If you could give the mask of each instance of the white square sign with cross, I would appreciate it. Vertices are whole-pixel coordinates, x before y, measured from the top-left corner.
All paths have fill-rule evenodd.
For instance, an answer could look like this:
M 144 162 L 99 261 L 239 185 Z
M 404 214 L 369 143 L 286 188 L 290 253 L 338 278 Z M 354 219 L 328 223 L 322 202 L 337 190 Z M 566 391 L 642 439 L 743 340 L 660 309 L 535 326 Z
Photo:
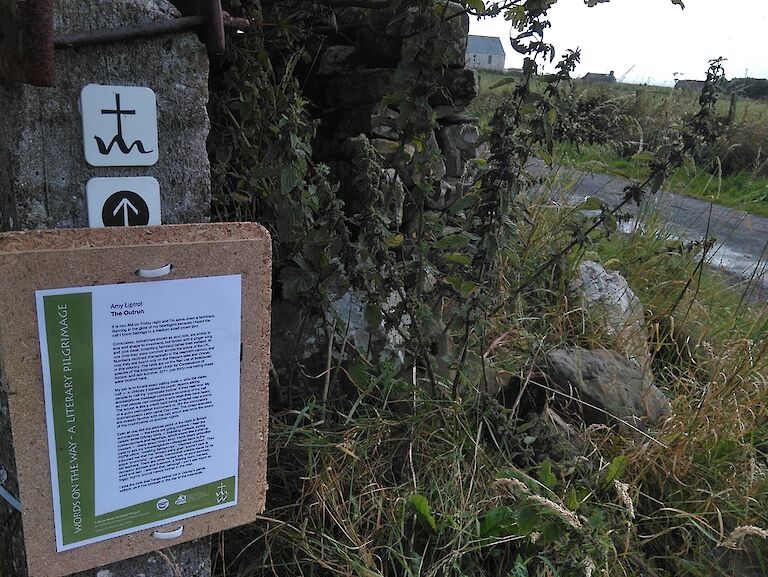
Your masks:
M 82 117 L 85 159 L 91 166 L 145 166 L 154 165 L 158 159 L 158 139 L 156 97 L 153 91 L 146 87 L 89 84 L 82 89 L 80 99 L 80 108 Z

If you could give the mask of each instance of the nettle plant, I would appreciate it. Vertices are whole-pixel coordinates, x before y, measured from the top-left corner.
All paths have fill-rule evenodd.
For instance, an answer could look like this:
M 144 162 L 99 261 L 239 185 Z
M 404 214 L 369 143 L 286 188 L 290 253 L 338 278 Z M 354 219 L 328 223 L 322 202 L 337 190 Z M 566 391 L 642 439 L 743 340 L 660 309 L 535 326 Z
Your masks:
M 567 51 L 551 74 L 541 74 L 544 64 L 555 60 L 555 48 L 544 41 L 548 12 L 556 0 L 510 0 L 486 5 L 479 0 L 466 0 L 465 11 L 476 17 L 503 13 L 513 26 L 512 48 L 524 56 L 522 77 L 503 81 L 515 84 L 490 121 L 490 158 L 476 163 L 471 182 L 445 196 L 429 168 L 437 152 L 426 144 L 437 123 L 432 103 L 439 92 L 440 30 L 446 18 L 456 17 L 443 1 L 415 0 L 405 3 L 332 0 L 288 5 L 232 0 L 229 9 L 254 19 L 261 33 L 233 36 L 228 53 L 212 71 L 211 115 L 213 127 L 210 147 L 214 180 L 214 218 L 222 220 L 257 220 L 269 228 L 274 238 L 274 270 L 281 297 L 301 303 L 307 310 L 322 310 L 348 286 L 366 295 L 368 323 L 399 334 L 405 366 L 413 367 L 433 392 L 446 388 L 456 400 L 465 383 L 478 379 L 477 365 L 466 362 L 469 355 L 481 359 L 489 338 L 486 330 L 495 315 L 528 290 L 575 249 L 584 246 L 595 231 L 611 231 L 624 206 L 658 190 L 667 172 L 718 136 L 714 109 L 716 84 L 723 73 L 721 60 L 712 61 L 698 113 L 677 128 L 676 137 L 653 153 L 642 153 L 650 168 L 646 181 L 627 185 L 624 200 L 617 207 L 604 207 L 593 223 L 573 229 L 572 239 L 551 254 L 538 254 L 538 262 L 512 286 L 499 284 L 499 264 L 513 262 L 521 249 L 520 228 L 526 224 L 526 212 L 520 199 L 535 181 L 526 168 L 534 156 L 551 164 L 556 127 L 568 126 L 570 75 L 579 60 L 579 51 Z M 311 143 L 316 127 L 295 75 L 297 63 L 312 56 L 305 51 L 307 37 L 327 28 L 336 8 L 353 5 L 371 9 L 400 7 L 418 15 L 421 28 L 409 36 L 386 103 L 399 111 L 397 122 L 401 150 L 414 149 L 406 191 L 407 226 L 394 228 L 383 191 L 381 157 L 362 141 L 354 153 L 357 193 L 369 200 L 357 214 L 346 210 L 328 167 L 313 160 Z M 368 371 L 373 359 L 364 359 Z
M 544 40 L 552 1 L 512 0 L 487 6 L 476 0 L 464 3 L 470 15 L 505 14 L 516 32 L 511 45 L 525 57 L 522 77 L 504 81 L 514 84 L 489 123 L 489 158 L 475 162 L 463 185 L 445 194 L 431 169 L 436 151 L 426 144 L 437 123 L 433 103 L 439 91 L 440 29 L 449 14 L 443 2 L 417 0 L 404 4 L 422 25 L 410 36 L 385 103 L 398 110 L 399 153 L 413 150 L 405 192 L 407 217 L 401 227 L 394 225 L 384 188 L 382 159 L 365 138 L 354 139 L 355 194 L 368 200 L 355 210 L 344 204 L 330 168 L 314 160 L 311 143 L 317 129 L 295 73 L 302 60 L 313 60 L 304 48 L 310 35 L 323 33 L 338 6 L 353 5 L 373 10 L 394 5 L 376 0 L 329 0 L 313 3 L 280 3 L 230 2 L 229 10 L 254 18 L 262 33 L 233 36 L 228 55 L 212 69 L 210 148 L 215 191 L 214 218 L 258 220 L 273 234 L 276 296 L 300 305 L 303 317 L 325 309 L 349 286 L 365 297 L 367 322 L 397 335 L 402 355 L 382 364 L 367 350 L 351 351 L 345 366 L 326 373 L 328 380 L 346 378 L 362 393 L 334 404 L 303 399 L 301 408 L 276 418 L 270 433 L 274 459 L 270 466 L 270 515 L 278 519 L 251 542 L 264 543 L 264 574 L 274 570 L 280 558 L 292 574 L 379 574 L 361 569 L 386 566 L 385 574 L 528 575 L 529 559 L 552 575 L 586 575 L 610 570 L 618 555 L 617 539 L 631 539 L 622 519 L 609 518 L 586 496 L 619 493 L 630 517 L 632 500 L 618 479 L 627 463 L 623 457 L 581 475 L 583 483 L 565 486 L 560 465 L 538 462 L 535 479 L 506 464 L 508 455 L 532 450 L 525 439 L 537 437 L 531 429 L 504 432 L 505 415 L 493 398 L 470 399 L 484 372 L 485 351 L 490 350 L 506 311 L 533 306 L 555 287 L 557 271 L 597 235 L 610 233 L 625 206 L 659 190 L 665 175 L 718 136 L 715 87 L 723 73 L 721 60 L 712 61 L 697 113 L 683 121 L 661 148 L 641 156 L 648 164 L 648 178 L 626 186 L 624 200 L 544 246 L 529 246 L 531 215 L 524 201 L 536 181 L 527 168 L 534 157 L 551 165 L 555 137 L 572 115 L 568 84 L 580 53 L 569 50 L 556 64 L 554 74 L 542 74 L 543 64 L 555 62 L 555 49 Z M 327 323 L 344 334 L 343 318 Z M 343 338 L 329 341 L 349 351 L 350 344 Z M 486 430 L 492 442 L 479 437 Z

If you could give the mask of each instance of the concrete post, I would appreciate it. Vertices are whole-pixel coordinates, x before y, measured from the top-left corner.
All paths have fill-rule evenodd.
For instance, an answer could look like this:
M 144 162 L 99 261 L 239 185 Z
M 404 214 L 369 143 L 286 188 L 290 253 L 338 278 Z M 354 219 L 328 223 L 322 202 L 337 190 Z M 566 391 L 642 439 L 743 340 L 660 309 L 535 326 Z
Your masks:
M 87 227 L 85 184 L 93 176 L 152 176 L 160 182 L 163 224 L 209 221 L 210 213 L 210 173 L 205 145 L 209 126 L 206 112 L 208 63 L 205 49 L 193 32 L 98 46 L 56 50 L 56 88 L 38 88 L 0 81 L 0 229 Z M 78 101 L 82 87 L 90 83 L 147 86 L 156 92 L 158 112 L 159 162 L 150 167 L 94 168 L 85 163 Z M 66 33 L 170 19 L 179 14 L 167 0 L 57 0 L 55 4 L 55 32 Z M 205 577 L 210 575 L 210 538 L 85 572 L 81 577 Z M 27 577 L 20 516 L 0 499 L 0 574 Z M 9 474 L 4 486 L 17 495 L 14 456 L 4 382 L 0 374 L 0 466 Z

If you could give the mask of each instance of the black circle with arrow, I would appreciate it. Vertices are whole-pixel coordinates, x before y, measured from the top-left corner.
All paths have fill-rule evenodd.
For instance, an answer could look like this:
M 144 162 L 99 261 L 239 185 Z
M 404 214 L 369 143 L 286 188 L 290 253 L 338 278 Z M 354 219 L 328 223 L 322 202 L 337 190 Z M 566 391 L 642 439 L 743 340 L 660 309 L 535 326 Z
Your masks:
M 148 224 L 150 215 L 148 206 L 145 200 L 138 194 L 131 191 L 123 190 L 114 193 L 108 197 L 104 203 L 102 211 L 102 220 L 105 227 L 116 226 L 142 226 Z

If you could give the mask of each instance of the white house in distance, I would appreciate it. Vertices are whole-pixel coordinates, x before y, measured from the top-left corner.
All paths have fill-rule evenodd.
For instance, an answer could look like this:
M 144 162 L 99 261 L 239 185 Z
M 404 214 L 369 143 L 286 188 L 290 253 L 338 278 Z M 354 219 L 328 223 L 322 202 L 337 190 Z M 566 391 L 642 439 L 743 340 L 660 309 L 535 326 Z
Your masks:
M 469 35 L 468 38 L 465 60 L 466 66 L 475 69 L 500 70 L 504 70 L 505 60 L 505 51 L 499 37 Z

